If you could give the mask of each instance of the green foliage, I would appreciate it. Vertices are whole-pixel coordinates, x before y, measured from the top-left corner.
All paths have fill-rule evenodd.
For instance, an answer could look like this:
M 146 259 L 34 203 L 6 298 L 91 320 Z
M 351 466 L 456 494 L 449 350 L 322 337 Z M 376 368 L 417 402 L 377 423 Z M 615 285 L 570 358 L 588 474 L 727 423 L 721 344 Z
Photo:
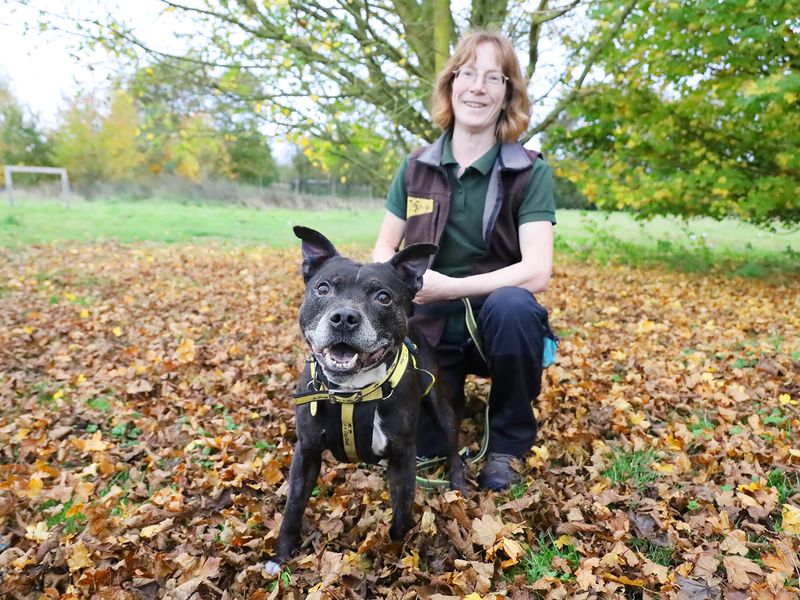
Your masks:
M 564 177 L 554 176 L 554 197 L 557 210 L 568 209 L 579 209 L 590 210 L 595 207 L 588 198 L 583 194 L 575 183 Z
M 51 147 L 45 135 L 36 124 L 33 117 L 25 114 L 25 110 L 12 95 L 4 81 L 0 79 L 0 165 L 19 165 L 42 166 L 51 165 Z M 0 169 L 0 182 L 3 182 L 3 174 Z
M 550 533 L 542 533 L 537 538 L 537 549 L 531 548 L 520 563 L 529 581 L 534 582 L 543 577 L 555 577 L 563 581 L 567 581 L 573 576 L 551 565 L 554 558 L 559 558 L 567 562 L 573 569 L 579 565 L 580 557 L 575 547 L 567 544 L 559 544 Z
M 773 469 L 769 474 L 767 480 L 768 485 L 776 489 L 779 496 L 779 504 L 784 504 L 790 498 L 800 493 L 800 472 L 785 471 L 780 469 Z
M 199 181 L 210 177 L 235 178 L 246 183 L 266 186 L 277 178 L 277 169 L 270 150 L 268 140 L 259 130 L 257 117 L 226 102 L 218 90 L 230 84 L 230 70 L 218 78 L 209 76 L 204 85 L 197 85 L 193 65 L 165 57 L 138 69 L 127 83 L 136 102 L 142 123 L 142 140 L 146 149 L 148 170 L 153 173 L 175 173 L 192 181 Z
M 633 537 L 630 543 L 631 548 L 645 554 L 652 562 L 665 566 L 671 566 L 673 549 L 668 546 L 662 546 L 655 543 L 651 540 L 645 538 Z
M 75 98 L 70 107 L 62 114 L 63 122 L 54 134 L 54 154 L 57 163 L 65 167 L 73 180 L 90 187 L 98 181 L 125 181 L 134 178 L 139 172 L 144 160 L 143 152 L 138 148 L 138 116 L 130 96 L 124 90 L 115 90 L 111 95 L 107 113 L 105 109 L 106 100 L 92 95 Z
M 557 172 L 577 183 L 584 195 L 605 209 L 630 207 L 643 217 L 661 214 L 706 215 L 719 219 L 730 216 L 770 227 L 774 222 L 797 223 L 800 219 L 800 146 L 796 133 L 800 128 L 800 111 L 796 110 L 800 89 L 798 32 L 800 28 L 797 12 L 789 2 L 773 2 L 700 0 L 696 2 L 641 1 L 628 19 L 624 33 L 601 56 L 599 62 L 605 76 L 568 108 L 566 118 L 549 133 L 548 142 L 563 158 Z M 589 14 L 595 21 L 612 21 L 621 10 L 617 2 L 604 1 L 594 4 Z M 586 51 L 592 43 L 592 38 L 574 40 L 576 51 Z
M 159 62 L 139 70 L 135 82 L 149 89 L 135 95 L 148 105 L 156 99 L 162 105 L 145 124 L 155 143 L 159 136 L 151 127 L 163 122 L 163 104 L 184 110 L 169 110 L 170 115 L 195 114 L 199 108 L 221 120 L 223 115 L 237 122 L 246 114 L 268 123 L 274 131 L 324 142 L 316 159 L 338 179 L 359 180 L 362 175 L 372 183 L 386 188 L 402 157 L 422 141 L 432 141 L 439 133 L 430 120 L 429 105 L 433 82 L 459 36 L 472 28 L 489 27 L 502 29 L 528 60 L 524 75 L 529 78 L 536 72 L 540 37 L 552 36 L 558 45 L 560 26 L 548 27 L 550 20 L 570 23 L 581 9 L 576 2 L 554 7 L 543 1 L 538 10 L 525 0 L 497 2 L 477 0 L 456 6 L 438 0 L 386 3 L 353 0 L 330 3 L 317 0 L 262 2 L 221 2 L 206 0 L 188 5 L 170 4 L 168 17 L 180 24 L 175 34 L 186 52 L 173 58 L 174 49 L 139 39 L 135 30 L 113 8 L 101 13 L 90 23 L 80 22 L 81 37 L 89 47 L 99 45 L 139 65 L 156 55 Z M 596 58 L 574 55 L 561 73 L 554 73 L 546 83 L 567 94 L 531 133 L 544 130 L 571 100 L 561 83 L 572 70 L 589 66 Z M 600 36 L 597 47 L 607 46 L 618 32 L 615 27 L 607 36 L 601 23 L 583 21 Z M 42 12 L 42 22 L 54 18 Z
M 655 453 L 652 449 L 629 451 L 615 447 L 608 465 L 603 473 L 613 485 L 628 484 L 640 491 L 644 490 L 647 486 L 658 478 L 658 474 L 651 470 L 650 466 L 656 457 Z
M 226 145 L 230 159 L 231 169 L 234 176 L 240 181 L 257 185 L 266 186 L 276 180 L 278 175 L 278 168 L 273 158 L 267 138 L 256 130 L 250 129 L 231 134 L 231 138 Z

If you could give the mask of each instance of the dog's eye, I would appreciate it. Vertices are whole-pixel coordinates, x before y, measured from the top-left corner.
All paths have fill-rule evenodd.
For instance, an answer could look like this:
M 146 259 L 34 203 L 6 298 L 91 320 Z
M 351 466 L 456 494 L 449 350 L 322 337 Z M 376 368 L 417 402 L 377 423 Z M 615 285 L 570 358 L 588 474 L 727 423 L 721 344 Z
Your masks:
M 317 295 L 322 296 L 327 295 L 330 291 L 330 286 L 328 283 L 322 282 L 324 283 L 321 283 L 317 286 L 316 291 Z
M 389 306 L 392 302 L 392 298 L 390 294 L 383 290 L 376 294 L 376 300 L 380 303 Z

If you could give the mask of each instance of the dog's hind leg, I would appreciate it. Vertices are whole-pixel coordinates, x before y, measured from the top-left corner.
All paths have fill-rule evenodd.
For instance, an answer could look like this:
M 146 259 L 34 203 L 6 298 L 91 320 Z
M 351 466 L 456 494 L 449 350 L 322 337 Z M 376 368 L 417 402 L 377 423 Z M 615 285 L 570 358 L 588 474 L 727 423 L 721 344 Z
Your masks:
M 451 489 L 458 490 L 465 494 L 469 489 L 466 482 L 464 464 L 458 452 L 458 425 L 453 405 L 445 399 L 438 386 L 434 386 L 423 401 L 431 402 L 436 421 L 441 430 L 446 434 L 448 475 Z
M 311 493 L 315 485 L 320 471 L 322 449 L 316 446 L 306 449 L 299 441 L 294 452 L 291 464 L 289 478 L 289 491 L 276 547 L 276 559 L 266 562 L 266 570 L 272 574 L 277 574 L 280 570 L 282 564 L 289 560 L 299 544 L 303 515 Z

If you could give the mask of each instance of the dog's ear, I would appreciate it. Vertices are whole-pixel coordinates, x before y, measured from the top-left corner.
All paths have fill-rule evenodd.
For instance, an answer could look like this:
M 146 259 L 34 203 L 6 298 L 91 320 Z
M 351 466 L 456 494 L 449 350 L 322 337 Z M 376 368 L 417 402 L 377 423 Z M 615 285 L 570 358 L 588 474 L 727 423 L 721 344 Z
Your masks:
M 307 227 L 301 226 L 294 226 L 293 229 L 295 236 L 302 240 L 302 252 L 303 258 L 302 269 L 302 273 L 304 281 L 308 281 L 322 266 L 326 262 L 331 258 L 338 255 L 338 252 L 331 242 L 322 234 L 317 231 Z
M 412 291 L 412 298 L 421 289 L 423 282 L 423 274 L 427 269 L 430 257 L 434 255 L 439 249 L 436 245 L 428 243 L 418 243 L 407 246 L 394 255 L 390 261 L 390 263 L 396 270 L 400 274 L 401 278 Z

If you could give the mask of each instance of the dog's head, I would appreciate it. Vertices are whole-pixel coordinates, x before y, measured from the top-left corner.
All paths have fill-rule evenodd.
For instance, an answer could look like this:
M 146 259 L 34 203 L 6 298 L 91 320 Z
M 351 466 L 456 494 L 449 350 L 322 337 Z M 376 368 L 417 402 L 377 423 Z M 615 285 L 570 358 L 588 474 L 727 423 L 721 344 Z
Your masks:
M 344 383 L 358 374 L 381 365 L 403 341 L 408 331 L 407 321 L 413 298 L 422 286 L 422 278 L 429 258 L 438 248 L 432 244 L 413 244 L 398 252 L 389 262 L 361 264 L 341 256 L 331 242 L 318 231 L 296 225 L 293 233 L 302 240 L 303 265 L 302 270 L 306 288 L 299 319 L 302 332 L 327 377 L 334 383 Z

